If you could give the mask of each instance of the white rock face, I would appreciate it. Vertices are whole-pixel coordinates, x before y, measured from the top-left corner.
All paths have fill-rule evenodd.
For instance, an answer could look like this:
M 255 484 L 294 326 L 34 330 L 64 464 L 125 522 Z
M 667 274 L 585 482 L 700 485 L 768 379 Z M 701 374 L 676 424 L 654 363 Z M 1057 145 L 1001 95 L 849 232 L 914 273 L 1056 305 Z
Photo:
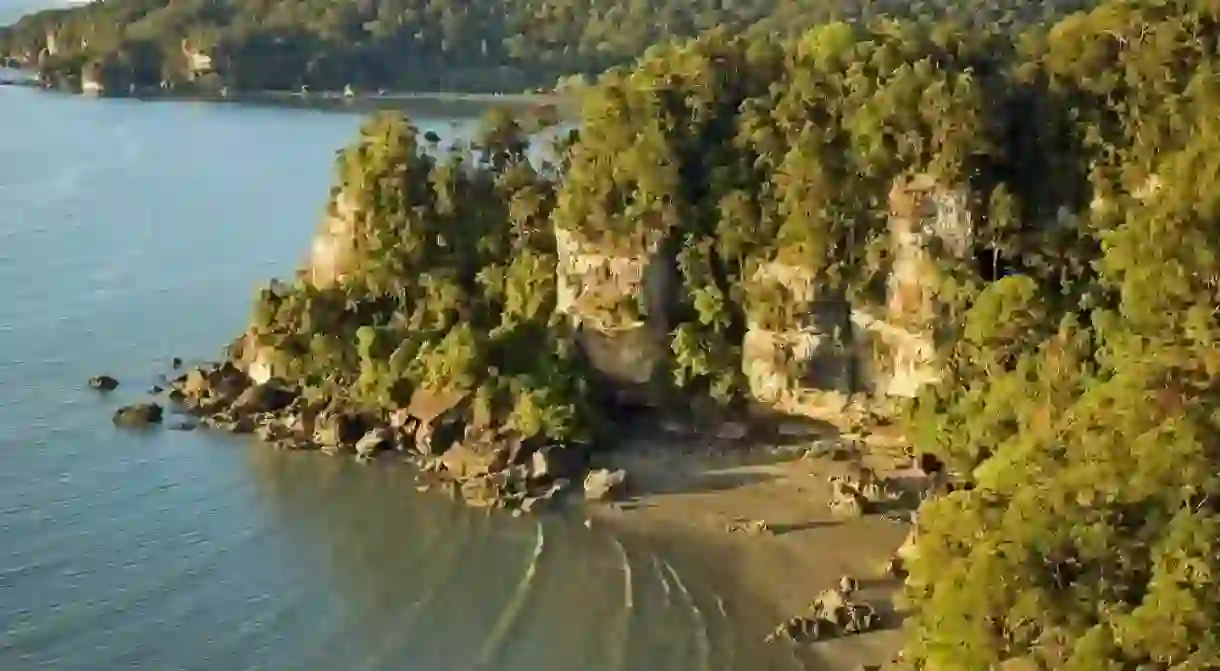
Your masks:
M 895 182 L 889 197 L 891 246 L 894 258 L 884 321 L 871 319 L 866 315 L 854 316 L 854 321 L 876 339 L 888 359 L 874 362 L 876 391 L 888 396 L 914 397 L 923 386 L 938 381 L 942 373 L 934 331 L 935 324 L 941 317 L 935 289 L 941 278 L 931 247 L 936 243 L 948 254 L 964 259 L 970 253 L 973 242 L 973 221 L 968 205 L 969 194 L 966 188 L 942 186 L 926 174 Z
M 665 301 L 672 284 L 666 264 L 660 253 L 660 240 L 656 240 L 637 255 L 609 255 L 570 231 L 558 228 L 555 232 L 558 256 L 557 275 L 557 310 L 582 327 L 580 342 L 592 365 L 611 379 L 626 383 L 641 384 L 648 382 L 668 354 L 668 331 L 665 316 Z M 642 303 L 644 309 L 639 316 L 616 307 L 628 302 Z
M 324 219 L 319 231 L 312 240 L 306 270 L 309 281 L 319 288 L 326 288 L 342 281 L 344 277 L 355 269 L 357 244 L 356 237 L 356 229 L 357 207 L 355 201 L 345 192 L 340 192 L 334 200 L 331 210 Z
M 803 267 L 777 262 L 763 262 L 755 267 L 748 280 L 754 287 L 780 290 L 797 312 L 795 319 L 790 324 L 762 324 L 751 317 L 742 344 L 742 367 L 752 396 L 756 401 L 781 409 L 808 403 L 811 396 L 846 393 L 849 389 L 848 363 L 844 343 L 847 336 L 846 303 L 840 300 L 822 300 L 822 282 L 813 271 Z M 746 305 L 747 312 L 753 314 L 753 306 Z

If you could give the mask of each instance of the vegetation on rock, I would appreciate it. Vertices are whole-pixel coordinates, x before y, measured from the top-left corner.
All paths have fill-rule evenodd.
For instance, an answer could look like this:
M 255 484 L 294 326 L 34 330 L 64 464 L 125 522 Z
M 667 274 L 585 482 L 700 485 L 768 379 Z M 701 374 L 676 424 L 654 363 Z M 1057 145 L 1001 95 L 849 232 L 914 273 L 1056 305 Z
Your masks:
M 305 277 L 261 293 L 251 335 L 282 378 L 373 408 L 402 408 L 421 390 L 467 399 L 470 422 L 503 438 L 572 444 L 595 437 L 606 385 L 586 360 L 582 337 L 596 314 L 610 324 L 663 323 L 671 347 L 653 381 L 660 390 L 730 408 L 750 397 L 741 372 L 746 331 L 798 329 L 826 301 L 879 302 L 895 264 L 891 225 L 897 184 L 926 183 L 964 189 L 975 223 L 965 256 L 949 251 L 946 237 L 930 232 L 933 278 L 916 296 L 936 308 L 901 327 L 935 329 L 946 373 L 911 403 L 905 422 L 917 450 L 945 462 L 956 487 L 921 508 L 917 550 L 904 558 L 911 609 L 907 656 L 919 669 L 987 669 L 1011 662 L 1048 670 L 1215 668 L 1220 661 L 1220 321 L 1220 9 L 1209 3 L 1115 1 L 1011 37 L 956 27 L 892 21 L 826 23 L 787 43 L 720 32 L 650 51 L 631 69 L 607 73 L 586 99 L 580 130 L 556 166 L 533 166 L 526 158 L 526 138 L 512 119 L 496 115 L 470 151 L 435 157 L 409 122 L 397 116 L 377 116 L 339 159 L 335 200 L 352 199 L 354 264 L 336 283 L 321 287 Z M 608 291 L 563 311 L 556 231 L 622 264 L 620 281 L 638 289 L 635 260 L 652 258 L 672 279 L 660 303 L 643 300 L 639 291 Z M 812 293 L 764 277 L 777 268 L 814 280 Z
M 559 78 L 576 81 L 639 57 L 649 46 L 675 38 L 691 37 L 718 26 L 753 35 L 795 35 L 808 27 L 832 20 L 854 20 L 885 16 L 954 18 L 1001 32 L 1086 6 L 1085 0 L 1062 0 L 1034 5 L 1010 0 L 987 2 L 940 0 L 913 3 L 890 0 L 839 3 L 820 0 L 600 0 L 593 2 L 570 0 L 371 0 L 250 2 L 245 0 L 109 0 L 32 14 L 0 32 L 0 53 L 40 67 L 51 81 L 75 79 L 87 71 L 118 87 L 171 85 L 242 90 L 344 90 L 348 84 L 357 90 L 508 91 L 554 86 Z

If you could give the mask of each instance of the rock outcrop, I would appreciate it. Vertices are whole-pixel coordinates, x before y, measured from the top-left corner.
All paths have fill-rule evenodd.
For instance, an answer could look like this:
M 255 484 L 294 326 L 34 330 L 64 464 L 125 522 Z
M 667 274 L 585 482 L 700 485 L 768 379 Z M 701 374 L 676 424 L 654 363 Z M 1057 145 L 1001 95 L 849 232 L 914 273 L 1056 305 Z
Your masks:
M 88 379 L 88 386 L 92 389 L 105 392 L 112 391 L 119 386 L 118 380 L 108 375 L 99 375 Z
M 395 454 L 418 465 L 431 481 L 473 506 L 509 508 L 526 512 L 539 511 L 571 489 L 571 480 L 584 476 L 587 459 L 580 447 L 534 444 L 475 422 L 466 392 L 417 390 L 407 408 L 379 411 L 354 408 L 339 399 L 315 399 L 277 377 L 260 383 L 231 362 L 195 367 L 170 382 L 170 398 L 206 427 L 234 433 L 250 433 L 276 448 L 291 450 L 315 450 L 336 456 L 351 455 L 364 463 L 384 454 Z M 593 472 L 585 485 L 592 498 L 610 498 L 621 493 L 625 472 Z M 115 416 L 115 424 L 136 425 L 161 422 L 161 408 L 155 404 L 141 404 L 120 409 Z M 186 422 L 173 428 L 187 428 Z
M 140 403 L 118 408 L 112 418 L 114 424 L 121 426 L 136 427 L 162 423 L 164 409 L 156 403 Z
M 970 252 L 973 241 L 973 223 L 968 204 L 969 195 L 967 189 L 938 184 L 930 175 L 918 175 L 895 183 L 889 195 L 889 225 L 894 262 L 889 279 L 887 303 L 882 321 L 859 316 L 856 321 L 875 337 L 881 355 L 871 368 L 875 371 L 874 388 L 885 396 L 914 397 L 923 386 L 937 381 L 941 374 L 940 350 L 943 346 L 935 331 L 944 317 L 937 292 L 941 278 L 937 263 L 937 254 L 963 260 Z
M 941 343 L 936 327 L 945 317 L 936 291 L 941 276 L 937 258 L 965 259 L 974 244 L 967 189 L 938 184 L 929 174 L 896 180 L 889 194 L 889 231 L 892 262 L 885 305 L 849 304 L 845 298 L 828 293 L 826 280 L 802 267 L 774 261 L 759 262 L 747 281 L 748 330 L 742 343 L 743 369 L 755 400 L 784 412 L 831 421 L 854 417 L 863 411 L 858 393 L 874 399 L 888 397 L 909 398 L 941 377 Z M 780 316 L 758 310 L 764 304 L 783 305 Z
M 311 283 L 320 288 L 326 288 L 340 282 L 356 269 L 358 261 L 356 231 L 357 227 L 358 207 L 354 198 L 345 190 L 338 190 L 333 197 L 319 231 L 312 240 L 305 269 L 306 276 Z
M 826 590 L 811 604 L 806 612 L 791 618 L 778 626 L 767 638 L 768 642 L 784 639 L 800 643 L 812 642 L 867 632 L 876 628 L 881 623 L 876 610 L 867 603 L 850 600 L 856 588 L 856 581 L 845 575 L 837 589 Z
M 666 306 L 673 288 L 673 269 L 663 252 L 663 240 L 656 236 L 635 253 L 604 249 L 573 232 L 558 227 L 555 232 L 558 256 L 557 279 L 557 310 L 568 317 L 577 328 L 582 347 L 594 368 L 616 383 L 636 387 L 648 384 L 669 353 Z

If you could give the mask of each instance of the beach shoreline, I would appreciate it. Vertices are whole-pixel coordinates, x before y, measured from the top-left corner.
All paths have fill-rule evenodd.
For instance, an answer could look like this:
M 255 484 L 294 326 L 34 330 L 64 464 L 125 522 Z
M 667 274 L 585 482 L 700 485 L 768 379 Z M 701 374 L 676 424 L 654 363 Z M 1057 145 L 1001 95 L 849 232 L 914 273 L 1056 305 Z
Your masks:
M 450 106 L 467 106 L 480 109 L 497 106 L 524 109 L 552 107 L 561 115 L 573 116 L 578 97 L 572 94 L 546 93 L 497 93 L 392 91 L 346 95 L 342 92 L 329 91 L 309 92 L 280 90 L 220 92 L 216 91 L 183 91 L 151 89 L 140 89 L 131 92 L 119 91 L 91 94 L 56 86 L 47 86 L 31 78 L 12 77 L 0 79 L 0 87 L 32 88 L 51 94 L 106 99 L 131 100 L 143 102 L 189 102 L 256 105 L 309 109 L 353 111 L 363 111 L 408 109 L 419 104 L 436 104 Z
M 875 608 L 883 620 L 878 630 L 809 643 L 775 641 L 767 645 L 789 647 L 794 655 L 812 658 L 811 667 L 826 671 L 853 671 L 860 668 L 886 668 L 901 648 L 900 616 L 893 604 L 902 582 L 886 573 L 887 564 L 908 534 L 912 526 L 896 515 L 871 514 L 849 519 L 836 518 L 827 505 L 831 488 L 826 479 L 845 468 L 829 454 L 850 441 L 834 437 L 823 437 L 786 446 L 765 445 L 710 447 L 699 441 L 675 441 L 667 439 L 634 439 L 599 456 L 603 464 L 627 470 L 630 494 L 625 502 L 590 506 L 587 513 L 595 523 L 664 548 L 666 552 L 686 555 L 687 565 L 696 564 L 708 583 L 740 593 L 746 602 L 735 623 L 746 636 L 761 641 L 781 622 L 804 612 L 821 593 L 834 588 L 845 575 L 860 582 L 859 599 Z M 904 458 L 892 450 L 867 444 L 855 455 L 880 473 L 903 477 Z M 758 533 L 740 532 L 741 522 L 765 522 L 768 530 Z

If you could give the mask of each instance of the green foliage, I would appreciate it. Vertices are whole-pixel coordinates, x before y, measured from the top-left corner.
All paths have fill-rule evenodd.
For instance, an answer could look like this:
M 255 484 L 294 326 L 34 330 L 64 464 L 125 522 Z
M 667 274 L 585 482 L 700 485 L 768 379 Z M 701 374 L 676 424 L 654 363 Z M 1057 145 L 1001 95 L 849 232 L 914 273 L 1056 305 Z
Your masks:
M 555 86 L 561 80 L 581 79 L 640 57 L 650 46 L 671 39 L 695 36 L 714 28 L 755 36 L 793 35 L 834 18 L 861 22 L 885 15 L 957 20 L 1001 30 L 1067 13 L 1089 4 L 1082 0 L 1064 0 L 1036 5 L 1010 0 L 988 3 L 954 0 L 913 3 L 897 0 L 833 3 L 822 0 L 650 0 L 602 0 L 591 4 L 582 0 L 369 0 L 281 0 L 276 2 L 216 0 L 109 0 L 68 9 L 52 9 L 33 14 L 0 31 L 0 54 L 11 55 L 57 79 L 63 75 L 78 76 L 85 61 L 100 61 L 118 84 L 230 87 L 236 90 L 343 90 L 348 84 L 362 90 L 513 91 Z M 211 55 L 211 74 L 193 69 L 186 50 Z M 49 30 L 57 36 L 57 54 L 39 57 Z
M 1041 231 L 1019 226 L 1018 215 L 1052 208 L 1031 201 L 1048 193 L 1045 183 L 1031 190 L 1018 178 L 991 192 L 988 236 L 997 249 L 1024 254 L 1030 274 L 1006 278 L 984 289 L 965 315 L 951 378 L 922 397 L 911 426 L 919 447 L 944 458 L 969 488 L 923 506 L 918 556 L 907 583 L 915 610 L 908 653 L 926 668 L 974 670 L 1017 658 L 1044 669 L 1212 669 L 1220 660 L 1220 613 L 1215 600 L 1220 455 L 1216 343 L 1217 218 L 1210 204 L 1215 172 L 1216 53 L 1208 45 L 1220 32 L 1215 10 L 1172 1 L 1159 4 L 1113 3 L 1025 38 L 1028 60 L 1013 75 L 1046 88 L 1025 137 L 1040 129 L 1070 139 L 1047 169 L 1050 175 L 1086 155 L 1084 193 L 1092 192 L 1092 207 L 1081 196 L 1081 185 L 1065 179 L 1059 203 L 1069 214 Z
M 714 30 L 690 42 L 651 47 L 633 68 L 609 71 L 586 96 L 579 133 L 570 136 L 558 166 L 538 168 L 528 162 L 522 124 L 495 112 L 467 154 L 431 159 L 403 118 L 375 118 L 340 160 L 338 194 L 354 199 L 358 264 L 340 285 L 276 287 L 261 294 L 254 321 L 259 341 L 281 354 L 293 375 L 330 384 L 375 405 L 398 404 L 414 388 L 473 390 L 475 414 L 520 437 L 586 440 L 599 419 L 592 384 L 568 322 L 558 316 L 556 228 L 597 251 L 670 278 L 661 313 L 612 287 L 591 301 L 621 319 L 645 318 L 669 330 L 669 378 L 686 399 L 702 395 L 726 405 L 742 400 L 741 347 L 749 327 L 786 333 L 806 328 L 826 302 L 875 298 L 898 263 L 888 223 L 934 224 L 924 201 L 895 186 L 921 180 L 940 196 L 959 186 L 976 225 L 964 251 L 982 252 L 983 264 L 957 254 L 936 234 L 918 266 L 937 276 L 915 288 L 911 304 L 940 306 L 932 321 L 945 375 L 915 400 L 906 428 L 917 449 L 943 459 L 960 488 L 922 508 L 917 556 L 910 560 L 908 658 L 922 669 L 988 669 L 1012 660 L 1049 670 L 1214 668 L 1220 660 L 1220 384 L 1220 55 L 1220 15 L 1206 3 L 1116 1 L 1019 34 L 888 19 L 826 23 L 785 44 L 748 31 Z M 1021 5 L 1004 25 L 1048 17 L 1055 7 Z M 529 54 L 529 40 L 509 40 L 514 54 Z

